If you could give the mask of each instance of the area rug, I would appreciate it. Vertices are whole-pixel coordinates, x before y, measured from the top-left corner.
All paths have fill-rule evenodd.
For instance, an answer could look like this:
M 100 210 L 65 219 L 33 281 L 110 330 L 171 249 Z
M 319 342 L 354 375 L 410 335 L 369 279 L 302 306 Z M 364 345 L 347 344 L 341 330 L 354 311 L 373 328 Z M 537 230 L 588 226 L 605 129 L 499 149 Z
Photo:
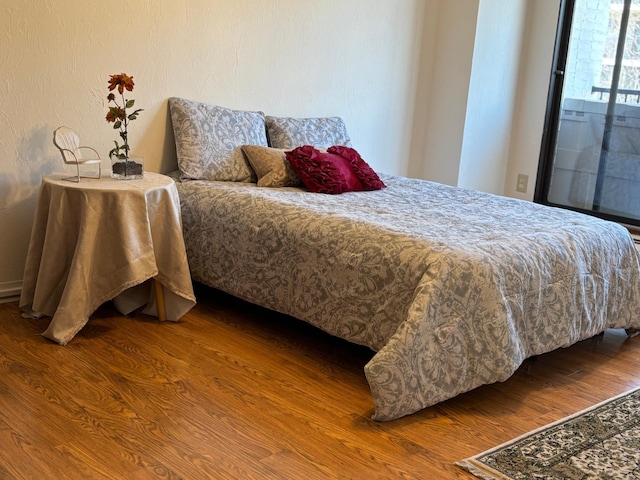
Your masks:
M 480 454 L 455 463 L 481 479 L 524 480 L 581 479 L 620 480 L 640 479 L 640 389 L 635 389 L 566 418 L 541 428 Z

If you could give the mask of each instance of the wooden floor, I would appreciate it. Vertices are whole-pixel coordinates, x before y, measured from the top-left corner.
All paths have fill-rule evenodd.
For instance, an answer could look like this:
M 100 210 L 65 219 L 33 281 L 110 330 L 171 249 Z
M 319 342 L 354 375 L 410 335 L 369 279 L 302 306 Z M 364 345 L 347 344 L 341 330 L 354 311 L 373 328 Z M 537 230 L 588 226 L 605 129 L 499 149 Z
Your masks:
M 623 331 L 607 331 L 604 336 L 527 361 L 506 383 L 485 386 L 405 418 L 385 423 L 371 422 L 372 403 L 362 368 L 373 354 L 367 349 L 342 342 L 297 321 L 249 305 L 215 291 L 198 288 L 198 305 L 178 323 L 161 322 L 142 314 L 126 317 L 118 316 L 109 303 L 102 306 L 76 338 L 63 348 L 39 336 L 49 321 L 22 319 L 16 302 L 0 304 L 0 479 L 134 479 L 157 478 L 180 479 L 428 479 L 473 478 L 452 463 L 640 385 L 640 337 L 627 339 Z

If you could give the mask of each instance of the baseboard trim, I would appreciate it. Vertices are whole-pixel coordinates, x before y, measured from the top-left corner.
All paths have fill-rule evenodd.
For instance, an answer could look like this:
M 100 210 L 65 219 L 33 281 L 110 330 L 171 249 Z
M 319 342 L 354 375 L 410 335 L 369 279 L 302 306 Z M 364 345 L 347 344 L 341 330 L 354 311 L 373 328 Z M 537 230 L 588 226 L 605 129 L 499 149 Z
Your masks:
M 0 283 L 0 303 L 4 303 L 18 300 L 22 289 L 22 281 L 14 281 L 10 282 L 4 282 Z

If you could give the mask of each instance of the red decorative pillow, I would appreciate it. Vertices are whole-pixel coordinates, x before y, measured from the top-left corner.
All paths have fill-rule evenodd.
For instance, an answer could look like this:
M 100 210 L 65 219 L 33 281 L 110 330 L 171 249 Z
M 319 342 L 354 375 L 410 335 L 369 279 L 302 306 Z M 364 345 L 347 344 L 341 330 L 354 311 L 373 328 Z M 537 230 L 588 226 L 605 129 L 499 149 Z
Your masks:
M 306 187 L 312 192 L 336 194 L 351 191 L 364 191 L 377 190 L 385 187 L 385 185 L 375 172 L 361 157 L 353 148 L 342 146 L 332 146 L 326 152 L 322 152 L 309 145 L 306 145 L 285 153 L 290 165 L 298 175 Z

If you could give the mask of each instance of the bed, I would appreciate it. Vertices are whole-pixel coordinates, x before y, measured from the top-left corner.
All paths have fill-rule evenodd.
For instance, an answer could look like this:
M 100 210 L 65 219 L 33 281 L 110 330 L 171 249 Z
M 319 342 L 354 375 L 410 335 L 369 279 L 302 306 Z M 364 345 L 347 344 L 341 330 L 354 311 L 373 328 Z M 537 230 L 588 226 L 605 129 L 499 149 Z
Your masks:
M 181 202 L 185 245 L 193 279 L 256 304 L 298 318 L 336 336 L 369 347 L 376 353 L 364 369 L 375 407 L 373 419 L 383 421 L 402 417 L 482 385 L 507 380 L 526 358 L 570 345 L 611 328 L 640 329 L 640 259 L 631 236 L 623 226 L 566 210 L 415 179 L 378 174 L 385 187 L 369 191 L 349 191 L 336 195 L 311 192 L 303 185 L 264 186 L 264 172 L 247 157 L 240 145 L 252 145 L 279 156 L 301 142 L 322 146 L 350 143 L 344 125 L 339 122 L 329 129 L 333 134 L 317 139 L 318 119 L 302 121 L 308 136 L 285 135 L 274 126 L 265 140 L 258 133 L 266 118 L 259 112 L 251 112 L 256 118 L 255 139 L 230 126 L 229 119 L 247 112 L 220 112 L 220 108 L 174 98 L 170 103 L 180 170 L 175 176 Z M 233 145 L 221 149 L 237 155 L 232 167 L 237 171 L 242 157 L 248 178 L 219 176 L 219 165 L 203 175 L 210 166 L 205 159 L 212 133 L 234 131 Z M 294 121 L 270 118 L 281 127 Z

